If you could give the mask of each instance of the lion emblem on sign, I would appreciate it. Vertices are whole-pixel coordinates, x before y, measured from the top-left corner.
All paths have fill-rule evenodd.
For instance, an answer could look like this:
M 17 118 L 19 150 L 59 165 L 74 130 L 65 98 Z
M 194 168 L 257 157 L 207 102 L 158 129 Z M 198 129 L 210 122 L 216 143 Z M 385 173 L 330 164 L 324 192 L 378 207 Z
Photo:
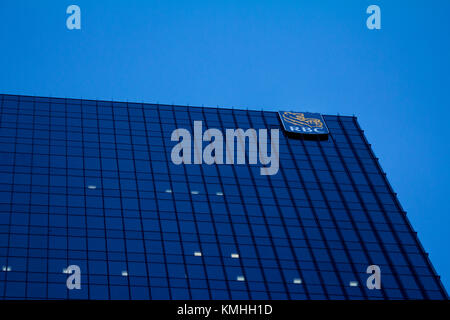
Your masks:
M 311 128 L 321 128 L 323 127 L 323 123 L 320 119 L 314 118 L 306 118 L 303 113 L 285 112 L 281 115 L 283 116 L 283 120 L 287 122 L 292 124 L 299 125 L 307 126 Z

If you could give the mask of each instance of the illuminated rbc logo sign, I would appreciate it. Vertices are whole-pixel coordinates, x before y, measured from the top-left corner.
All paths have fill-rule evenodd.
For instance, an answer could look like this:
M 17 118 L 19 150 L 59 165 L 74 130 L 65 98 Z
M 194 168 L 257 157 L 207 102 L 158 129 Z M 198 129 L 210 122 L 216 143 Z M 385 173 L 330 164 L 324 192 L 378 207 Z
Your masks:
M 302 135 L 306 137 L 309 136 L 318 136 L 321 138 L 327 138 L 329 132 L 324 121 L 322 116 L 318 113 L 287 112 L 279 112 L 280 119 L 283 125 L 284 131 L 291 135 Z

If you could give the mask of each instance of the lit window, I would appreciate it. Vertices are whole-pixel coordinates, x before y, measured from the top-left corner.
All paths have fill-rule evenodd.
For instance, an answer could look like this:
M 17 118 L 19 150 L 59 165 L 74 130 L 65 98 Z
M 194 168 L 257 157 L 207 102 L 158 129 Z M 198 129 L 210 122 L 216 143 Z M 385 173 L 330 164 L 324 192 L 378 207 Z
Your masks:
M 125 270 L 121 272 L 121 275 L 125 277 L 129 276 L 128 275 L 128 272 Z
M 195 253 L 194 251 L 194 256 L 200 256 L 198 257 L 202 256 L 202 253 L 197 251 Z
M 237 279 L 237 281 L 245 281 L 245 277 L 243 276 L 238 276 Z
M 223 193 L 221 192 L 216 192 L 216 195 L 219 196 L 223 196 Z
M 239 254 L 235 253 L 232 253 L 231 256 L 231 258 L 239 258 Z
M 9 266 L 2 266 L 2 271 L 7 272 L 11 271 L 13 269 Z
M 302 282 L 303 281 L 299 278 L 294 278 L 293 281 L 294 284 L 301 284 Z
M 88 185 L 88 189 L 93 190 L 97 188 L 95 185 Z
M 64 267 L 63 272 L 64 274 L 68 274 L 69 272 L 66 267 L 65 269 Z
M 170 189 L 166 189 L 165 192 L 168 193 L 172 193 L 172 190 Z
M 357 287 L 358 286 L 358 282 L 356 281 L 350 281 L 349 285 L 352 287 Z
M 199 191 L 191 191 L 191 194 L 195 195 L 199 194 Z

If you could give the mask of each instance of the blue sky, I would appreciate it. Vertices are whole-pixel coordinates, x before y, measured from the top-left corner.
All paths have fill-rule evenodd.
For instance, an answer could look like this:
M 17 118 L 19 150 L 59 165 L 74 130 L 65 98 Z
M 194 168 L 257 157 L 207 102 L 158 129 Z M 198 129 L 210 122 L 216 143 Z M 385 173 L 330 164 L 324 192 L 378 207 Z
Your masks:
M 450 258 L 447 247 L 450 243 L 450 205 L 448 200 L 450 175 L 449 133 L 446 123 L 450 115 L 450 82 L 449 1 L 298 1 L 136 1 L 45 1 L 1 0 L 0 5 L 0 92 L 30 95 L 137 101 L 274 110 L 287 109 L 335 114 L 356 115 L 413 225 L 446 287 L 450 287 Z M 66 7 L 75 3 L 81 7 L 82 29 L 69 31 L 66 27 Z M 382 30 L 366 29 L 366 7 L 375 3 L 381 8 Z

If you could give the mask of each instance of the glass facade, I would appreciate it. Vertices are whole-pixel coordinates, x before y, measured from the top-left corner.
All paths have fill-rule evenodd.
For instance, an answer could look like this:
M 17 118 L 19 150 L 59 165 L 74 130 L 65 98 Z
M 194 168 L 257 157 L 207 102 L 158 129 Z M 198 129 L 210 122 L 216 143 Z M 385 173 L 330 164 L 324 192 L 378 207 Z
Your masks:
M 280 130 L 280 172 L 271 176 L 260 175 L 260 165 L 174 165 L 171 160 L 171 134 L 175 128 L 186 128 L 192 132 L 194 120 L 203 121 L 204 128 L 281 129 L 277 112 L 193 107 L 4 95 L 0 95 L 0 299 L 447 299 L 447 294 L 379 165 L 355 117 L 323 116 L 331 134 L 327 140 L 306 140 L 289 138 Z M 378 265 L 381 270 L 381 289 L 369 290 L 366 285 L 368 265 Z M 81 271 L 81 289 L 68 290 L 66 267 L 77 264 Z

